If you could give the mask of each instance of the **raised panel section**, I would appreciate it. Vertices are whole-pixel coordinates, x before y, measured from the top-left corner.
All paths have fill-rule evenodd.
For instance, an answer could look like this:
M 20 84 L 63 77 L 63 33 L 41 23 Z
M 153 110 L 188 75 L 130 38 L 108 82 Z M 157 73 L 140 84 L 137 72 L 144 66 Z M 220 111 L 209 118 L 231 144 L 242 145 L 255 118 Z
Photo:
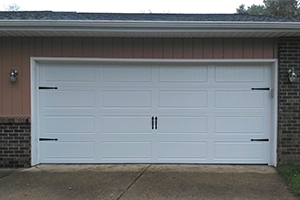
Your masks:
M 158 120 L 158 132 L 161 134 L 202 134 L 207 132 L 207 118 L 205 117 L 162 117 L 160 116 Z
M 151 155 L 151 143 L 149 142 L 103 142 L 102 145 L 102 151 L 103 153 L 102 158 L 105 159 L 122 159 L 120 160 L 129 159 L 150 159 Z
M 263 82 L 265 74 L 264 73 L 264 67 L 262 66 L 240 66 L 236 65 L 238 66 L 216 66 L 215 69 L 215 80 L 218 82 Z
M 261 142 L 256 143 L 246 142 L 215 142 L 214 149 L 215 147 L 215 151 L 214 155 L 215 159 L 228 159 L 233 161 L 234 160 L 249 160 L 253 159 L 257 160 L 261 160 L 263 159 L 264 151 L 264 144 Z
M 206 142 L 159 142 L 159 158 L 168 159 L 188 159 L 206 159 L 207 153 L 207 146 Z
M 102 78 L 103 82 L 148 82 L 152 81 L 152 68 L 150 67 L 140 65 L 136 66 L 132 65 L 115 65 L 110 66 L 106 66 L 102 68 Z
M 250 92 L 244 91 L 215 91 L 215 107 L 218 108 L 263 108 L 264 104 L 264 93 L 262 92 L 254 92 L 248 91 Z
M 45 119 L 45 132 L 46 134 L 55 133 L 94 133 L 95 129 L 95 121 L 94 116 L 46 116 Z
M 113 91 L 103 91 L 102 94 L 102 107 L 105 108 L 150 108 L 151 106 L 152 96 L 151 91 L 135 91 L 131 90 L 115 91 L 111 90 Z
M 95 81 L 95 67 L 90 65 L 86 65 L 66 64 L 47 64 L 47 66 L 44 71 L 45 80 L 43 81 L 53 83 L 55 82 L 60 83 L 90 83 Z
M 47 108 L 55 107 L 66 108 L 80 109 L 81 108 L 93 108 L 95 104 L 95 92 L 93 91 L 48 91 L 46 92 L 45 93 L 45 102 L 44 106 Z
M 207 80 L 207 67 L 205 66 L 190 66 L 186 65 L 188 66 L 163 66 L 159 67 L 159 81 L 162 82 L 184 82 L 188 83 L 199 82 L 206 82 Z
M 78 142 L 42 142 L 42 144 L 40 144 L 45 146 L 44 152 L 45 150 L 44 156 L 45 160 L 49 159 L 49 160 L 53 159 L 62 160 L 60 159 L 67 160 L 71 159 L 74 160 L 89 159 L 93 159 L 95 155 L 95 146 L 94 142 L 87 142 L 82 141 Z
M 264 118 L 262 117 L 246 117 L 241 116 L 237 117 L 215 117 L 215 133 L 220 134 L 256 134 L 263 133 L 264 123 Z
M 184 108 L 195 108 L 193 109 L 202 108 L 206 108 L 207 106 L 207 92 L 205 91 L 159 91 L 159 108 L 175 108 L 179 109 Z
M 151 120 L 150 116 L 148 117 L 142 116 L 138 116 L 132 117 L 134 116 L 106 116 L 102 118 L 102 133 L 105 134 L 150 134 L 151 130 Z

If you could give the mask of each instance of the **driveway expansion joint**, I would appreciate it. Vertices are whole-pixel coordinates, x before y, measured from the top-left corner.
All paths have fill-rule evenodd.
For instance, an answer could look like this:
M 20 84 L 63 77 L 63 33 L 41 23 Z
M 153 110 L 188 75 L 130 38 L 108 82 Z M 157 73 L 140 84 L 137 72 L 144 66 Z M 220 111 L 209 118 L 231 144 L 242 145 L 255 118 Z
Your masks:
M 135 179 L 134 178 L 133 182 L 119 195 L 120 196 L 115 199 L 118 200 L 131 188 L 142 175 L 148 170 L 151 165 L 150 163 Z

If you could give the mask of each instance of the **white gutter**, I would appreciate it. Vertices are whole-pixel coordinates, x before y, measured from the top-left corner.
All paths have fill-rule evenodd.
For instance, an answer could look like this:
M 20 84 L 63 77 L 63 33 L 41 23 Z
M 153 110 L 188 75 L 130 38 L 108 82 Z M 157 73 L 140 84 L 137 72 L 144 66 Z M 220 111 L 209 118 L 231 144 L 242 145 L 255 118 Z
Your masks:
M 246 37 L 251 35 L 251 37 L 267 37 L 290 36 L 300 36 L 300 22 L 243 22 L 203 21 L 110 21 L 76 20 L 31 20 L 0 20 L 0 36 L 36 36 L 40 35 L 53 36 L 103 36 L 111 35 L 123 37 L 130 36 L 140 36 L 142 37 L 146 35 L 153 36 L 179 36 L 186 37 L 206 35 L 222 35 L 226 37 Z

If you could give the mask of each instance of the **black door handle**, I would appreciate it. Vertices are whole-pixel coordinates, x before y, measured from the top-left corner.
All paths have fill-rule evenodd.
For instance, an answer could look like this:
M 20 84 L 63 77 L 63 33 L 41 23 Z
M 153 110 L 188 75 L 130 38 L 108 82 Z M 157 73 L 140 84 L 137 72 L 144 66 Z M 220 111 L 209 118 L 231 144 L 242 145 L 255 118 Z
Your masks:
M 158 117 L 155 117 L 155 129 L 157 129 L 157 128 L 158 124 L 157 126 Z
M 151 120 L 152 118 L 152 129 L 154 129 L 154 117 L 152 116 Z

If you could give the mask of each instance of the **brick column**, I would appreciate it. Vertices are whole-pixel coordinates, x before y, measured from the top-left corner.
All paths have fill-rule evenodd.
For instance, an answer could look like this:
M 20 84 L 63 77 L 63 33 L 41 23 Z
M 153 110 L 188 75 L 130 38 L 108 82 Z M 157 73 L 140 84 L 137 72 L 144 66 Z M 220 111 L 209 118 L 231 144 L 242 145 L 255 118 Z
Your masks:
M 31 157 L 31 142 L 30 144 L 31 136 L 31 123 L 29 117 L 0 117 L 0 168 L 13 168 L 30 167 Z
M 300 78 L 300 38 L 281 38 L 278 45 L 279 67 L 279 83 L 278 116 L 278 165 L 286 164 L 296 162 L 300 162 Z M 298 80 L 296 82 L 292 83 L 288 81 L 288 70 L 294 67 L 295 71 L 298 76 Z

